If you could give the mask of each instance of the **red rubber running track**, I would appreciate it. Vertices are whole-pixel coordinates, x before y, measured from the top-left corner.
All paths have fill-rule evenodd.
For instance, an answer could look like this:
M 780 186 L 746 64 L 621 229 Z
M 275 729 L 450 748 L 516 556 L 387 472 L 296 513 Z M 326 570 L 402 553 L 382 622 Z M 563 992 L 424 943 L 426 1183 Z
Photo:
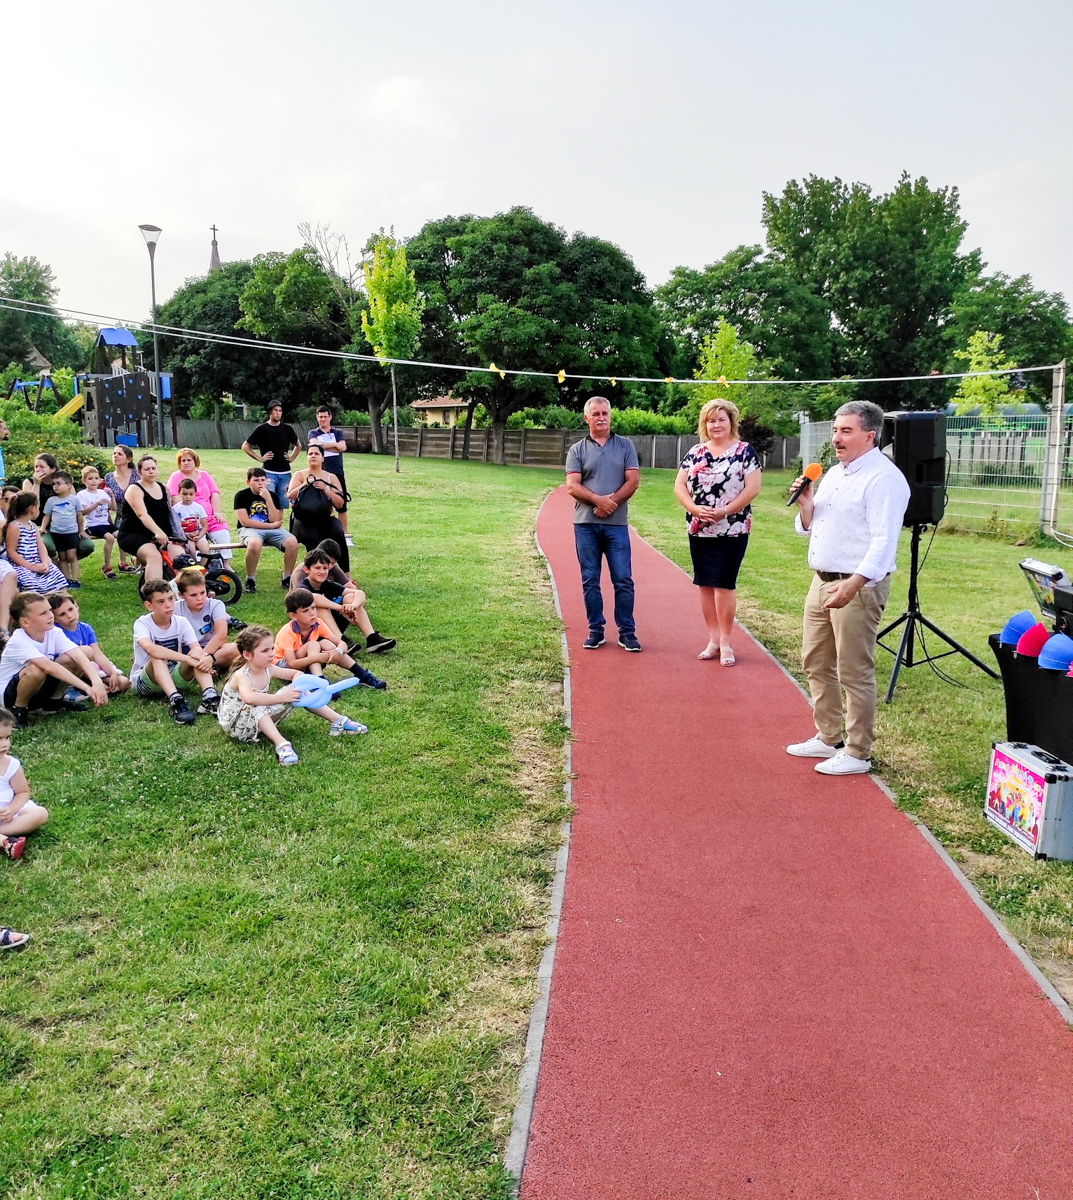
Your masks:
M 562 488 L 549 497 L 538 518 L 538 540 L 550 562 L 564 614 L 572 668 L 574 804 L 570 853 L 539 1078 L 522 1183 L 522 1200 L 711 1200 L 715 1198 L 1069 1200 L 1073 1195 L 1073 1033 L 920 832 L 868 777 L 825 778 L 783 748 L 813 733 L 809 706 L 797 688 L 743 631 L 736 632 L 736 668 L 695 658 L 707 640 L 695 591 L 686 574 L 633 535 L 640 655 L 618 648 L 612 623 L 603 649 L 582 651 L 586 625 L 571 529 L 571 502 Z

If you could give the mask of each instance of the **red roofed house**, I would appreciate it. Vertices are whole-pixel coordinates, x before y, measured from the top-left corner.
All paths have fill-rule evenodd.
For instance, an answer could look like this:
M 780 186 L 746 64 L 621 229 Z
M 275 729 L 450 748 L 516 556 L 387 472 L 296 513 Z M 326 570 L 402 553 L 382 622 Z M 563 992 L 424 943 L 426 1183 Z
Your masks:
M 432 399 L 413 401 L 411 406 L 419 422 L 427 426 L 435 424 L 452 427 L 463 422 L 468 405 L 466 401 L 460 401 L 449 396 L 440 396 Z

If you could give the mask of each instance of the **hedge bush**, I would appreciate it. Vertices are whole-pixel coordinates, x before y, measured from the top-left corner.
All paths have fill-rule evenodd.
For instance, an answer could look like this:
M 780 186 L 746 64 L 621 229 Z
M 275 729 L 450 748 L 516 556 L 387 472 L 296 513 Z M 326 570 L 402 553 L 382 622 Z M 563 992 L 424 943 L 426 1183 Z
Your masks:
M 72 420 L 30 411 L 20 397 L 0 403 L 0 413 L 9 428 L 10 436 L 3 444 L 6 480 L 17 481 L 32 477 L 33 461 L 42 452 L 50 453 L 56 458 L 61 468 L 70 472 L 80 487 L 81 470 L 88 465 L 95 465 L 103 474 L 112 467 L 110 456 L 105 450 L 84 444 L 80 425 Z

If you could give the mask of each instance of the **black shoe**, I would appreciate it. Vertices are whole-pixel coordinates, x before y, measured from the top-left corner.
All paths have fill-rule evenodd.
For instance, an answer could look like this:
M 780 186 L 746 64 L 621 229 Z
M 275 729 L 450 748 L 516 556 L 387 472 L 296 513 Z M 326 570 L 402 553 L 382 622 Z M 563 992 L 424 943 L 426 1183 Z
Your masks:
M 282 576 L 281 579 L 281 588 L 286 591 L 290 589 L 291 585 L 291 576 Z
M 364 686 L 377 690 L 386 690 L 388 685 L 385 681 L 378 678 L 361 666 L 356 665 L 352 669 L 352 673 L 359 681 Z
M 604 644 L 605 638 L 603 630 L 597 629 L 591 629 L 583 643 L 583 648 L 588 649 L 595 649 L 600 647 Z
M 24 707 L 13 707 L 12 710 L 14 717 L 14 729 L 26 729 L 30 725 L 28 708 Z
M 228 617 L 228 628 L 229 632 L 239 632 L 247 627 L 247 623 L 235 617 Z
M 255 594 L 257 590 L 256 579 L 252 577 L 247 577 L 244 584 L 245 591 L 250 594 Z
M 618 644 L 624 649 L 631 652 L 640 652 L 642 648 L 635 634 L 631 633 L 620 633 Z
M 88 701 L 75 701 L 64 698 L 57 698 L 42 705 L 39 710 L 42 715 L 51 716 L 66 712 L 86 712 L 90 706 Z
M 196 719 L 195 714 L 189 707 L 181 694 L 177 693 L 169 699 L 169 709 L 171 717 L 178 723 L 184 725 L 192 725 Z
M 385 637 L 375 631 L 366 638 L 366 650 L 370 653 L 376 653 L 389 651 L 395 648 L 397 644 L 396 639 Z
M 220 702 L 219 694 L 214 692 L 212 693 L 204 693 L 200 703 L 196 711 L 196 715 L 216 715 Z

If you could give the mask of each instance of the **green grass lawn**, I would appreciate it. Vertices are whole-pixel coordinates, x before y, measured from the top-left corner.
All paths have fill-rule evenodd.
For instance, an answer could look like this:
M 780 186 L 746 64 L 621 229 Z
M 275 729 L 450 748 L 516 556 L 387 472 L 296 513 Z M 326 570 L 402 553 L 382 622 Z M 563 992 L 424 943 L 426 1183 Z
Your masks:
M 17 1197 L 499 1197 L 509 1186 L 499 1161 L 506 1140 L 546 914 L 546 888 L 562 815 L 562 674 L 558 630 L 531 529 L 547 473 L 405 461 L 399 477 L 386 457 L 349 459 L 354 565 L 378 628 L 400 639 L 396 652 L 368 661 L 391 685 L 384 695 L 357 688 L 341 695 L 339 707 L 371 726 L 366 738 L 329 739 L 326 723 L 298 711 L 287 722 L 302 764 L 283 771 L 266 743 L 239 747 L 209 718 L 179 729 L 159 703 L 123 697 L 105 710 L 40 722 L 15 740 L 35 794 L 53 813 L 20 864 L 3 863 L 0 920 L 34 934 L 28 949 L 0 956 L 0 1193 Z M 129 670 L 132 620 L 141 612 L 132 578 L 104 581 L 97 555 L 85 561 L 80 603 L 110 656 Z M 235 614 L 276 627 L 283 623 L 278 553 L 265 550 L 258 595 L 243 599 Z M 229 501 L 250 461 L 235 451 L 203 455 Z
M 36 795 L 54 814 L 21 864 L 0 863 L 0 922 L 33 932 L 29 949 L 0 956 L 0 1191 L 13 1197 L 284 1198 L 505 1197 L 509 1186 L 499 1160 L 506 1141 L 546 913 L 546 891 L 562 813 L 562 666 L 550 591 L 532 539 L 536 508 L 558 471 L 405 459 L 397 477 L 390 458 L 349 458 L 355 577 L 368 589 L 372 619 L 400 648 L 370 664 L 391 683 L 388 693 L 344 692 L 339 707 L 371 726 L 366 739 L 328 739 L 326 723 L 299 712 L 287 723 L 302 765 L 282 771 L 267 745 L 239 747 L 206 718 L 189 731 L 171 724 L 162 705 L 125 697 L 102 711 L 41 722 L 15 740 Z M 1073 953 L 1073 867 L 1034 862 L 985 824 L 981 815 L 989 742 L 1005 735 L 1001 686 L 959 660 L 943 660 L 964 688 L 941 683 L 923 666 L 903 673 L 893 705 L 881 705 L 877 767 L 908 809 L 942 838 L 1010 926 L 1061 984 Z M 1016 564 L 1024 550 L 980 537 L 937 537 L 920 581 L 924 612 L 987 661 L 986 636 L 1029 600 Z M 768 473 L 741 581 L 741 619 L 793 670 L 798 663 L 800 606 L 809 580 L 804 549 L 781 498 L 789 473 Z M 104 582 L 96 555 L 84 563 L 83 611 L 114 660 L 129 667 L 131 622 L 140 612 L 133 579 Z M 639 532 L 681 564 L 689 558 L 670 471 L 648 471 L 630 511 Z M 235 610 L 247 621 L 282 624 L 278 553 L 266 549 L 258 591 Z M 250 461 L 235 451 L 202 456 L 230 499 Z M 904 608 L 906 572 L 898 572 L 889 615 Z M 881 687 L 891 661 L 881 653 Z
M 1064 993 L 1073 1001 L 1073 864 L 1035 862 L 982 818 L 991 741 L 1005 739 L 1005 712 L 1002 686 L 959 656 L 943 659 L 939 666 L 963 686 L 945 684 L 924 664 L 902 671 L 892 703 L 879 705 L 875 768 L 896 793 L 900 806 L 923 821 L 953 854 L 982 893 Z M 1029 554 L 1061 562 L 1068 557 L 1062 550 L 1031 550 L 982 536 L 938 534 L 920 574 L 920 602 L 923 613 L 988 665 L 996 666 L 986 640 L 1015 612 L 1033 605 L 1017 563 Z M 784 506 L 792 473 L 768 471 L 759 499 L 749 549 L 739 580 L 739 618 L 804 683 L 800 667 L 800 623 L 802 603 L 809 584 L 805 541 L 793 531 L 793 512 Z M 640 533 L 686 569 L 690 567 L 682 511 L 672 493 L 673 471 L 645 471 L 644 484 L 631 504 L 631 518 Z M 903 531 L 899 563 L 885 617 L 889 622 L 906 610 L 909 569 L 909 531 Z M 880 694 L 885 693 L 893 657 L 879 649 L 876 664 Z

